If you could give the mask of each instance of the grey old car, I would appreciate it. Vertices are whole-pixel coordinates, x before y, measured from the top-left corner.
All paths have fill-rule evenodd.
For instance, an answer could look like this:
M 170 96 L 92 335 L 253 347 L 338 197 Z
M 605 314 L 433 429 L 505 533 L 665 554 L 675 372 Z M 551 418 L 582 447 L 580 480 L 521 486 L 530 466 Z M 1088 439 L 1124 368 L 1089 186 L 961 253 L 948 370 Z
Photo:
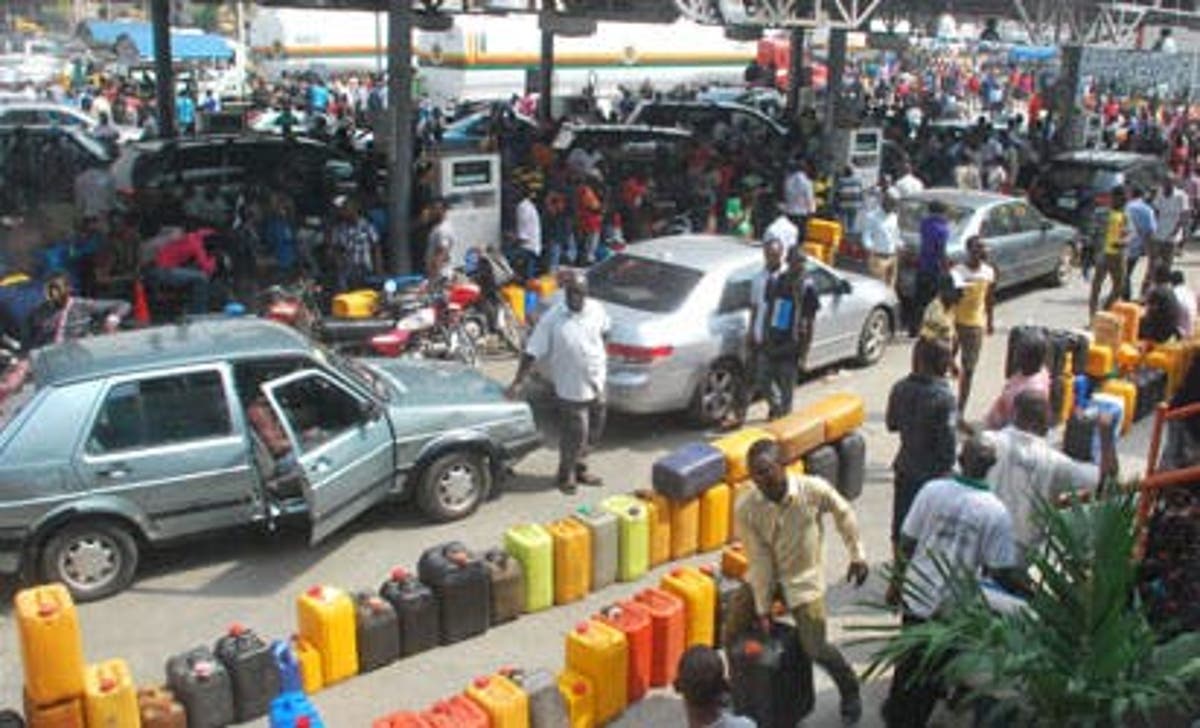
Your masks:
M 388 496 L 412 494 L 421 510 L 434 520 L 456 520 L 473 512 L 510 464 L 537 447 L 539 439 L 529 406 L 505 400 L 501 386 L 472 370 L 440 362 L 345 360 L 282 325 L 252 319 L 203 322 L 119 334 L 49 347 L 33 357 L 34 386 L 21 394 L 0 433 L 0 571 L 64 582 L 79 600 L 102 598 L 126 588 L 134 576 L 142 547 L 291 516 L 308 517 L 314 544 Z

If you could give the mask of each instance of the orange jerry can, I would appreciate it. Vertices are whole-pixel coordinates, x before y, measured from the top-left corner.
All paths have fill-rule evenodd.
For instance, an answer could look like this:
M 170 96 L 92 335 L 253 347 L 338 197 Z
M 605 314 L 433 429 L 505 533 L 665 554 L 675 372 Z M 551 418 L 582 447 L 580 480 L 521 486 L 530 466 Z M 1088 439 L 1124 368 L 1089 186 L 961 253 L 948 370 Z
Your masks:
M 802 411 L 792 413 L 764 425 L 763 429 L 772 434 L 779 444 L 782 459 L 787 463 L 799 461 L 802 457 L 825 442 L 825 424 L 824 420 L 810 413 Z
M 833 443 L 862 426 L 865 421 L 865 403 L 860 395 L 849 392 L 838 392 L 830 395 L 800 410 L 801 415 L 824 422 L 824 443 Z
M 140 714 L 137 697 L 137 691 L 127 663 L 119 658 L 88 666 L 84 680 L 85 686 L 84 701 L 86 721 L 89 728 L 127 728 L 140 726 Z
M 581 674 L 571 670 L 566 670 L 558 675 L 558 686 L 566 704 L 570 728 L 592 728 L 596 725 L 595 714 L 595 698 L 593 684 L 588 678 Z
M 649 529 L 649 560 L 651 569 L 672 559 L 671 550 L 671 510 L 670 503 L 666 497 L 650 490 L 642 490 L 635 494 L 645 505 L 648 513 Z
M 1136 344 L 1126 342 L 1121 344 L 1116 353 L 1116 360 L 1117 366 L 1122 374 L 1127 374 L 1137 368 L 1140 364 L 1142 360 L 1142 353 L 1140 347 Z
M 621 714 L 627 704 L 628 670 L 628 647 L 626 639 L 622 632 L 606 624 L 591 619 L 578 624 L 566 637 L 566 667 L 588 678 L 593 686 L 595 701 L 595 722 L 602 725 Z
M 725 547 L 722 552 L 721 563 L 721 573 L 730 578 L 745 579 L 748 569 L 748 557 L 743 544 L 739 542 L 733 542 Z
M 489 717 L 491 728 L 529 728 L 530 716 L 528 696 L 520 687 L 503 675 L 490 675 L 476 678 L 465 691 L 465 695 L 479 705 Z
M 546 528 L 553 540 L 554 562 L 554 604 L 559 605 L 565 604 L 581 599 L 590 592 L 592 562 L 590 533 L 586 525 L 573 518 L 565 518 L 547 524 Z
M 686 640 L 686 609 L 683 601 L 672 593 L 654 588 L 649 588 L 637 593 L 633 599 L 645 608 L 650 619 L 652 639 L 650 685 L 654 687 L 668 687 L 674 682 L 680 658 L 685 650 Z
M 703 552 L 713 551 L 724 545 L 729 540 L 729 531 L 732 495 L 730 486 L 723 482 L 706 490 L 700 497 L 700 513 L 698 539 L 698 549 Z
M 1114 351 L 1118 348 L 1121 343 L 1126 340 L 1124 332 L 1125 317 L 1109 311 L 1100 311 L 1093 315 L 1091 323 L 1092 343 L 1107 347 Z
M 172 691 L 163 686 L 141 688 L 137 693 L 141 728 L 187 728 L 187 716 L 184 707 L 175 697 Z
M 820 218 L 810 218 L 807 223 L 805 235 L 806 242 L 814 242 L 835 248 L 840 244 L 843 234 L 843 227 L 839 222 Z
M 728 541 L 738 540 L 737 511 L 738 505 L 743 498 L 757 487 L 753 481 L 746 480 L 730 486 L 731 492 L 729 514 Z M 802 466 L 802 461 L 796 461 L 796 463 Z
M 677 567 L 662 578 L 661 588 L 678 596 L 685 603 L 686 621 L 686 646 L 704 645 L 713 647 L 715 639 L 714 631 L 716 602 L 715 585 L 712 579 L 694 567 Z
M 669 501 L 671 526 L 671 558 L 677 560 L 695 554 L 698 548 L 700 509 L 700 501 L 698 497 L 682 501 L 673 500 Z
M 372 728 L 436 728 L 435 724 L 429 721 L 419 713 L 407 711 L 392 714 L 375 720 L 372 724 Z
M 310 643 L 303 639 L 298 635 L 293 635 L 291 639 L 291 648 L 296 658 L 300 673 L 302 690 L 310 696 L 321 690 L 325 686 L 323 671 L 322 658 L 320 652 Z
M 653 634 L 651 618 L 648 610 L 636 601 L 625 600 L 603 609 L 596 619 L 620 631 L 625 635 L 628 651 L 627 702 L 632 703 L 641 700 L 649 690 L 653 655 Z
M 1136 385 L 1126 380 L 1113 377 L 1104 381 L 1100 388 L 1100 392 L 1120 397 L 1124 403 L 1124 415 L 1121 430 L 1122 434 L 1126 433 L 1132 424 L 1136 405 L 1137 393 Z
M 1094 378 L 1104 378 L 1111 374 L 1115 365 L 1114 348 L 1094 343 L 1089 346 L 1086 365 L 1084 370 L 1087 375 Z
M 747 427 L 715 440 L 711 444 L 725 455 L 726 461 L 726 473 L 725 478 L 727 482 L 738 482 L 746 479 L 750 476 L 747 461 L 748 452 L 752 445 L 762 439 L 775 439 L 771 433 L 763 429 Z
M 1167 396 L 1172 397 L 1180 387 L 1186 370 L 1186 356 L 1187 352 L 1183 344 L 1176 342 L 1171 342 L 1156 345 L 1152 351 L 1146 356 L 1145 361 L 1146 366 L 1166 371 L 1167 381 Z
M 84 692 L 85 664 L 77 610 L 66 586 L 55 583 L 22 590 L 17 593 L 14 600 L 15 616 L 21 648 L 26 693 L 34 705 L 43 706 L 81 697 Z
M 24 692 L 24 711 L 27 728 L 85 728 L 86 724 L 83 700 L 78 697 L 43 705 L 38 705 L 33 702 L 29 693 Z
M 474 701 L 464 695 L 458 695 L 438 701 L 431 706 L 429 710 L 422 714 L 424 718 L 440 728 L 491 728 L 491 721 L 487 712 Z
M 322 685 L 328 686 L 358 674 L 358 665 L 355 605 L 350 595 L 341 589 L 325 586 L 314 586 L 298 597 L 297 602 L 299 637 L 314 647 L 321 657 Z
M 1138 341 L 1139 337 L 1140 324 L 1143 313 L 1143 307 L 1139 303 L 1127 301 L 1116 301 L 1108 311 L 1121 319 L 1121 341 L 1127 343 L 1134 343 Z

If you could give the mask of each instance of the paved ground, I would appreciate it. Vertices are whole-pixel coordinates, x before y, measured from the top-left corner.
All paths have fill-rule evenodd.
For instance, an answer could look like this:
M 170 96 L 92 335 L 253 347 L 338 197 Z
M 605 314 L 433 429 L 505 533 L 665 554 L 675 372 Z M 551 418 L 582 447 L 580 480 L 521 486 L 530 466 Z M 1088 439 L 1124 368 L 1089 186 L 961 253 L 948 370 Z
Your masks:
M 294 596 L 317 583 L 374 589 L 393 565 L 413 566 L 424 547 L 455 538 L 480 549 L 500 542 L 503 531 L 516 522 L 544 522 L 606 495 L 648 486 L 651 461 L 682 442 L 705 436 L 672 417 L 636 418 L 614 416 L 593 468 L 605 479 L 606 486 L 566 498 L 552 487 L 555 452 L 545 447 L 519 466 L 519 474 L 499 497 L 466 522 L 430 527 L 403 505 L 382 507 L 318 548 L 308 548 L 305 533 L 253 534 L 197 543 L 151 556 L 132 589 L 114 599 L 81 607 L 86 652 L 90 661 L 119 655 L 129 660 L 140 683 L 161 682 L 164 659 L 170 654 L 214 639 L 233 621 L 245 622 L 271 638 L 294 630 Z M 661 569 L 637 583 L 610 587 L 582 602 L 526 616 L 469 641 L 427 653 L 320 693 L 315 699 L 331 727 L 366 726 L 374 718 L 394 710 L 418 708 L 461 689 L 471 678 L 508 664 L 558 669 L 563 660 L 562 637 L 571 625 L 600 607 L 657 581 Z M 895 450 L 895 438 L 885 432 L 882 422 L 888 389 L 909 367 L 909 345 L 898 341 L 876 367 L 830 372 L 803 384 L 797 393 L 798 404 L 816 400 L 828 392 L 849 388 L 867 399 L 868 483 L 856 507 L 873 569 L 887 560 L 891 491 L 889 465 Z M 1029 288 L 1006 297 L 998 309 L 997 334 L 986 342 L 968 416 L 977 418 L 1001 387 L 1005 335 L 1011 325 L 1034 322 L 1057 326 L 1081 326 L 1086 320 L 1086 290 L 1079 280 L 1062 289 Z M 861 603 L 882 600 L 882 582 L 876 573 L 863 589 L 851 589 L 842 581 L 847 563 L 845 550 L 830 527 L 827 555 L 832 640 L 842 645 L 857 668 L 866 668 L 872 648 L 846 644 L 856 638 L 846 628 L 886 619 Z M 0 614 L 0 705 L 20 705 L 20 670 L 9 608 L 10 584 Z M 680 704 L 669 693 L 660 693 L 628 712 L 619 725 L 681 726 Z M 837 695 L 826 675 L 817 671 L 817 708 L 806 725 L 836 725 Z M 1143 421 L 1121 444 L 1126 474 L 1143 468 L 1149 425 Z M 878 725 L 878 708 L 887 689 L 887 676 L 865 685 L 867 725 Z M 512 362 L 487 362 L 489 373 L 506 380 L 512 373 Z M 1192 253 L 1184 262 L 1191 280 L 1200 282 L 1199 255 Z M 712 561 L 712 554 L 692 561 Z

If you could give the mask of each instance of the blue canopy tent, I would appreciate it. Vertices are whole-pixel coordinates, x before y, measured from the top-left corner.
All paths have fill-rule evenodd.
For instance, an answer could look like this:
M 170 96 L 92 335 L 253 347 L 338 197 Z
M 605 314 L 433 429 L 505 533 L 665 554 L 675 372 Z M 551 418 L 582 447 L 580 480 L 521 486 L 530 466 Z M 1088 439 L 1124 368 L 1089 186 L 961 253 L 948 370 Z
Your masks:
M 1058 54 L 1058 47 L 1050 45 L 1045 46 L 1025 45 L 1015 45 L 1010 50 L 1008 56 L 1009 63 L 1032 62 L 1042 62 L 1054 60 Z
M 154 58 L 155 49 L 152 28 L 149 23 L 132 21 L 109 21 L 91 20 L 80 24 L 79 36 L 91 46 L 113 47 L 124 38 L 135 47 L 140 58 L 148 61 Z M 204 61 L 230 61 L 234 55 L 234 50 L 225 38 L 212 34 L 172 30 L 170 40 L 173 60 L 177 62 Z

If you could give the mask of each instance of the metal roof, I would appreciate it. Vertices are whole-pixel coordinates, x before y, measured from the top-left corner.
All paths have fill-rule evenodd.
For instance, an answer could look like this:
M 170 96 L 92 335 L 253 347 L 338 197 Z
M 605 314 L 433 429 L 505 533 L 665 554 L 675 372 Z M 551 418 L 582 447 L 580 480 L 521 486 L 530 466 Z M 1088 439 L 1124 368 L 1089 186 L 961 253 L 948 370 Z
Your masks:
M 49 386 L 152 369 L 158 369 L 272 354 L 303 354 L 312 351 L 313 345 L 299 332 L 277 323 L 255 318 L 211 320 L 125 332 L 73 341 L 44 348 L 34 353 L 33 368 L 38 386 Z
M 1139 163 L 1154 162 L 1157 158 L 1151 155 L 1120 151 L 1098 150 L 1077 150 L 1058 155 L 1053 158 L 1053 162 L 1097 166 L 1116 169 L 1127 168 Z
M 93 45 L 112 46 L 124 35 L 136 46 L 140 56 L 145 59 L 153 58 L 155 48 L 151 23 L 131 21 L 110 21 L 90 20 L 81 24 L 81 35 Z M 170 41 L 173 58 L 177 60 L 203 60 L 214 59 L 227 60 L 233 57 L 233 50 L 228 41 L 219 35 L 171 30 Z

